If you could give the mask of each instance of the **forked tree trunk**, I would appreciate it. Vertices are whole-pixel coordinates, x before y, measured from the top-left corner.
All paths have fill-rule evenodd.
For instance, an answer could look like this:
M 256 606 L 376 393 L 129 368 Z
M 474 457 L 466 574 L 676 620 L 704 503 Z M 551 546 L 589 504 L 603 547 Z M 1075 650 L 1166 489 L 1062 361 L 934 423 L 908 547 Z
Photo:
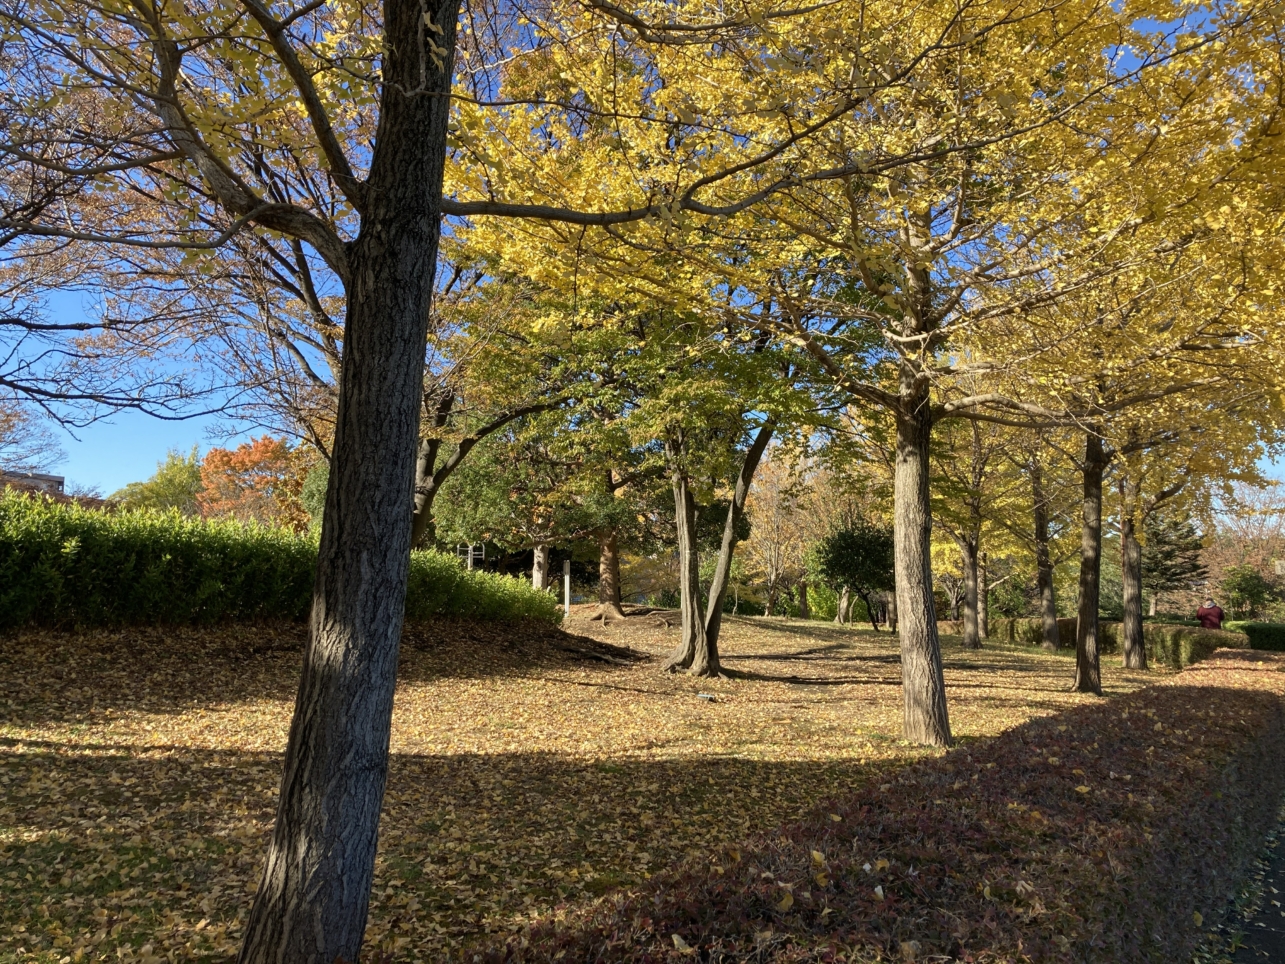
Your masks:
M 351 247 L 344 351 L 334 445 L 318 557 L 309 636 L 286 752 L 276 820 L 262 880 L 250 911 L 240 958 L 241 964 L 331 964 L 357 961 L 365 928 L 388 763 L 392 708 L 409 564 L 413 485 L 426 337 L 439 235 L 441 192 L 458 3 L 453 0 L 386 0 L 383 14 L 385 34 L 380 114 L 359 234 Z M 444 30 L 434 41 L 447 50 L 440 65 L 422 59 L 427 14 Z
M 1083 469 L 1082 541 L 1078 607 L 1076 671 L 1073 691 L 1102 694 L 1098 640 L 1100 589 L 1102 485 L 1106 462 L 1102 441 L 1093 426 L 1086 434 L 1085 459 Z
M 981 640 L 989 637 L 988 599 L 989 591 L 988 564 L 987 554 L 984 552 L 979 555 L 978 570 L 978 630 Z
M 908 741 L 947 747 L 951 742 L 942 660 L 933 599 L 930 549 L 931 519 L 929 492 L 929 460 L 932 423 L 926 388 L 920 394 L 917 405 L 912 411 L 896 413 L 896 454 L 894 484 L 895 514 L 894 522 L 895 572 L 903 686 L 903 735 Z
M 532 574 L 532 584 L 535 589 L 541 591 L 547 591 L 549 587 L 550 563 L 550 547 L 546 545 L 538 545 L 534 547 Z
M 665 665 L 665 669 L 671 671 L 685 670 L 696 676 L 717 676 L 721 673 L 716 642 L 712 647 L 705 631 L 705 624 L 701 610 L 701 596 L 699 582 L 699 562 L 695 539 L 695 502 L 686 476 L 679 470 L 675 470 L 672 477 L 672 485 L 675 503 L 679 556 L 681 629 L 680 641 Z
M 720 634 L 724 603 L 729 583 L 733 556 L 737 543 L 737 531 L 743 518 L 749 490 L 754 476 L 775 429 L 775 422 L 769 419 L 761 426 L 743 459 L 725 521 L 719 552 L 710 586 L 705 624 L 706 642 L 716 650 Z
M 1029 468 L 1033 501 L 1033 521 L 1037 584 L 1042 625 L 1042 648 L 1052 651 L 1060 647 L 1060 637 L 1057 619 L 1053 565 L 1051 560 L 1048 503 L 1042 477 L 1042 468 L 1037 460 L 1032 459 Z
M 964 649 L 981 649 L 978 616 L 978 548 L 975 540 L 970 537 L 960 540 L 961 564 L 963 572 L 963 583 L 962 604 L 963 624 L 962 645 Z
M 1127 504 L 1122 511 L 1121 524 L 1121 556 L 1123 591 L 1123 606 L 1121 634 L 1125 668 L 1138 669 L 1147 669 L 1147 659 L 1143 632 L 1141 586 L 1141 547 L 1137 538 L 1134 515 Z
M 841 590 L 837 601 L 835 622 L 842 625 L 849 622 L 849 616 L 851 601 L 851 592 L 849 587 L 845 586 Z
M 619 566 L 618 537 L 615 529 L 603 529 L 598 531 L 599 553 L 599 565 L 598 610 L 594 617 L 605 621 L 625 618 L 621 604 Z

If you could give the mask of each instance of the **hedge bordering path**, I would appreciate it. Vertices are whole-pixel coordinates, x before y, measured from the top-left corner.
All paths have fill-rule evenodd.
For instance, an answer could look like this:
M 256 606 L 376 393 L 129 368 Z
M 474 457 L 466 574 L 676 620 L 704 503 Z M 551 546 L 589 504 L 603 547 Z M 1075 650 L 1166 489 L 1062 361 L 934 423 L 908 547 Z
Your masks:
M 1285 781 L 1285 656 L 1225 650 L 1169 680 L 1129 695 L 1040 720 L 908 768 L 898 780 L 824 806 L 799 822 L 651 880 L 641 892 L 601 903 L 591 918 L 548 923 L 489 953 L 490 961 L 857 961 L 896 960 L 1161 962 L 1188 960 L 1208 915 L 1221 909 L 1274 822 Z

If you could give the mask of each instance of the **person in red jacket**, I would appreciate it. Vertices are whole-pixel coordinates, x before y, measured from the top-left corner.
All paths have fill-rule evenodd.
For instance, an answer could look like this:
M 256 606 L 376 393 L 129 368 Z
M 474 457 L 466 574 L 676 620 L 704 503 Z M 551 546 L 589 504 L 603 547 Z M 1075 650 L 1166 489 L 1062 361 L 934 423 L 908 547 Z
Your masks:
M 1224 611 L 1211 599 L 1206 599 L 1203 606 L 1198 608 L 1196 616 L 1202 628 L 1220 630 L 1224 615 Z

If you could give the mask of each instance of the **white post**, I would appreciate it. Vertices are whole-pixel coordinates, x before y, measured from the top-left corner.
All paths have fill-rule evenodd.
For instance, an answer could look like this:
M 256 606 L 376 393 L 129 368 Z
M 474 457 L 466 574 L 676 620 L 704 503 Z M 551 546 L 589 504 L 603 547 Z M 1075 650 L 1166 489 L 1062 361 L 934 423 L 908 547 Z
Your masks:
M 570 613 L 571 597 L 571 561 L 568 559 L 564 561 L 563 573 L 564 575 L 564 612 L 568 617 Z

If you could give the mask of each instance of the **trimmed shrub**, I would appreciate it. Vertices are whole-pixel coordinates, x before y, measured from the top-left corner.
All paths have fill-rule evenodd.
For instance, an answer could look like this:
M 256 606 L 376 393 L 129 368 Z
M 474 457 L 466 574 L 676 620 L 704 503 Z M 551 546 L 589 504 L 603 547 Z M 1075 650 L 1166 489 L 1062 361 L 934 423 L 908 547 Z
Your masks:
M 6 491 L 0 494 L 0 630 L 24 626 L 75 627 L 199 623 L 267 619 L 303 620 L 309 612 L 316 562 L 317 542 L 284 529 L 224 520 L 205 520 L 152 510 L 103 512 Z M 558 622 L 557 599 L 519 579 L 462 570 L 452 556 L 413 552 L 406 616 L 411 621 L 442 614 L 509 621 L 527 618 Z
M 1244 648 L 1246 639 L 1240 634 L 1171 624 L 1143 623 L 1143 637 L 1149 663 L 1158 666 L 1163 665 L 1175 670 L 1184 668 L 1207 658 L 1218 648 Z M 1100 653 L 1121 653 L 1121 622 L 1100 622 L 1099 637 Z
M 1094 961 L 1128 964 L 1190 960 L 1209 919 L 1224 909 L 1277 819 L 1285 771 L 1278 763 L 1285 750 L 1285 672 L 1285 657 L 1239 652 L 1220 656 L 1159 685 L 1043 719 L 874 778 L 785 826 L 697 856 L 582 914 L 544 921 L 478 950 L 486 962 L 610 961 L 631 964 L 671 961 L 770 961 L 793 964 L 839 961 L 951 960 L 1053 964 Z
M 1239 648 L 1245 646 L 1245 636 L 1235 632 L 1207 630 L 1179 624 L 1143 623 L 1143 636 L 1150 663 L 1180 669 L 1205 659 L 1217 648 Z M 1042 643 L 1042 620 L 1029 618 L 991 619 L 989 639 L 998 642 L 1034 646 Z M 1102 620 L 1099 624 L 1099 652 L 1107 655 L 1119 653 L 1121 649 L 1120 622 Z M 1075 648 L 1078 620 L 1074 618 L 1058 619 L 1061 648 Z M 963 624 L 957 621 L 938 621 L 938 632 L 944 635 L 961 635 Z M 1252 624 L 1271 628 L 1279 632 L 1280 644 L 1254 647 L 1262 649 L 1285 648 L 1285 624 Z
M 1285 624 L 1279 623 L 1253 622 L 1239 623 L 1240 630 L 1248 639 L 1250 648 L 1258 650 L 1285 651 Z

